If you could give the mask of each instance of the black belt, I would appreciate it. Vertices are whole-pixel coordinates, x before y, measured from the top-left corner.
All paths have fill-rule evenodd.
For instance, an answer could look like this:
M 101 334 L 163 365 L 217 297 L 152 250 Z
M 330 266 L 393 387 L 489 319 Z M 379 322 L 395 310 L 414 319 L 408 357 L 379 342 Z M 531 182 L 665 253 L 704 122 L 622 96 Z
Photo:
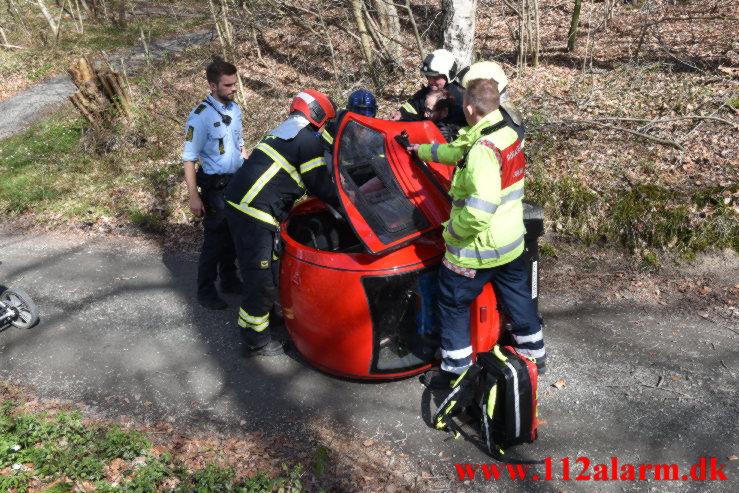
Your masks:
M 196 181 L 198 186 L 202 189 L 209 189 L 220 190 L 225 188 L 228 184 L 233 176 L 233 174 L 208 174 L 203 172 L 201 167 L 196 174 Z

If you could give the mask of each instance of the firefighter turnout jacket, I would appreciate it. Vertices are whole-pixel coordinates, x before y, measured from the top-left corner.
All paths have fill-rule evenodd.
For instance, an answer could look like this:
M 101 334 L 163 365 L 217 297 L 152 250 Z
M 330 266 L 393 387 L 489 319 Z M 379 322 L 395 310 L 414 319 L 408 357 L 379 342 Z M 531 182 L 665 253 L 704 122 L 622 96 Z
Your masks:
M 450 191 L 453 201 L 450 217 L 443 234 L 446 245 L 446 261 L 463 268 L 484 269 L 505 264 L 517 258 L 524 250 L 523 196 L 524 190 L 525 159 L 521 143 L 516 132 L 506 124 L 500 110 L 495 110 L 473 126 L 461 129 L 459 138 L 450 144 L 424 144 L 418 148 L 419 159 L 447 164 L 457 164 Z
M 324 146 L 319 133 L 314 131 L 311 126 L 306 124 L 298 130 L 287 134 L 274 130 L 263 138 L 231 180 L 226 190 L 226 199 L 229 204 L 260 224 L 274 231 L 279 230 L 279 226 L 287 217 L 295 201 L 308 192 L 331 205 L 338 206 L 335 188 L 332 183 L 324 157 Z M 289 126 L 293 123 L 289 120 L 280 127 Z

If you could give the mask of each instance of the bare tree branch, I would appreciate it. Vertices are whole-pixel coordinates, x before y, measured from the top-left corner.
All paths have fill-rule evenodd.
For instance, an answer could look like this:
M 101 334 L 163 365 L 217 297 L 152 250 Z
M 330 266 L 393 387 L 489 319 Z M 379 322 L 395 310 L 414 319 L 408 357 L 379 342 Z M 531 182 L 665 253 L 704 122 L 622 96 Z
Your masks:
M 640 132 L 630 129 L 613 125 L 604 124 L 597 120 L 559 120 L 557 121 L 553 121 L 532 123 L 531 126 L 542 125 L 595 125 L 600 127 L 629 133 L 651 141 L 657 142 L 674 148 L 684 152 L 685 149 L 682 145 L 675 141 L 658 137 Z

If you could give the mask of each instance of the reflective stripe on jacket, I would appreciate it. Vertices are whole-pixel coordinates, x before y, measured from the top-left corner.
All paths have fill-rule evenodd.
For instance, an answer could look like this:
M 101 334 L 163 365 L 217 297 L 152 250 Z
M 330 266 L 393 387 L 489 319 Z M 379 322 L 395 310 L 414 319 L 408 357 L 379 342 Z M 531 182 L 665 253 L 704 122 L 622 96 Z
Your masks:
M 248 216 L 273 230 L 278 229 L 281 222 L 285 220 L 295 201 L 301 197 L 306 191 L 335 206 L 338 202 L 335 190 L 324 159 L 324 149 L 320 136 L 308 127 L 304 127 L 291 139 L 284 139 L 268 134 L 256 147 L 244 164 L 233 177 L 226 189 L 225 196 L 228 203 Z
M 454 175 L 450 191 L 453 200 L 450 219 L 445 225 L 444 238 L 447 246 L 446 259 L 457 266 L 471 268 L 489 268 L 508 263 L 518 257 L 524 250 L 523 198 L 525 167 L 525 160 L 521 144 L 515 131 L 507 125 L 486 136 L 485 131 L 504 120 L 500 111 L 496 110 L 472 127 L 465 127 L 456 141 L 450 144 L 427 144 L 420 146 L 418 153 L 422 160 L 453 164 L 467 153 L 464 163 L 460 164 Z

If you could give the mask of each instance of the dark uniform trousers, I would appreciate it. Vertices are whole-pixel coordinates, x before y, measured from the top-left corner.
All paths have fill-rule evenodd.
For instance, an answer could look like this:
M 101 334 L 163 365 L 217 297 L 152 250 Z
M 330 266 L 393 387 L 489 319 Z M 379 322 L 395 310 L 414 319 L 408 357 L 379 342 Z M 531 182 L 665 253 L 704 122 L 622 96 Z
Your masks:
M 237 254 L 243 283 L 243 290 L 239 316 L 239 324 L 244 342 L 251 347 L 260 347 L 270 341 L 269 314 L 278 298 L 279 266 L 279 231 L 274 231 L 249 218 L 242 212 L 228 205 L 226 215 Z
M 339 205 L 324 157 L 324 148 L 320 135 L 307 125 L 289 119 L 262 140 L 234 176 L 226 190 L 226 197 L 228 202 L 226 215 L 237 252 L 243 283 L 243 299 L 240 307 L 238 322 L 244 340 L 251 350 L 258 348 L 270 342 L 269 313 L 278 299 L 279 258 L 281 251 L 279 226 L 287 217 L 295 201 L 308 192 L 329 203 Z
M 201 198 L 205 207 L 203 243 L 198 265 L 197 295 L 199 299 L 212 300 L 218 296 L 215 284 L 219 276 L 223 287 L 239 283 L 235 264 L 236 254 L 225 214 L 226 204 L 224 196 L 225 186 L 231 175 L 207 175 L 201 172 L 196 177 L 201 190 Z
M 439 316 L 443 326 L 440 334 L 443 348 L 462 348 L 470 346 L 470 306 L 488 282 L 492 283 L 498 303 L 503 313 L 511 324 L 511 335 L 522 342 L 514 345 L 519 349 L 524 349 L 526 353 L 543 349 L 545 344 L 541 337 L 532 337 L 540 332 L 540 323 L 528 284 L 529 273 L 522 255 L 509 263 L 487 269 L 477 269 L 475 277 L 470 278 L 454 272 L 443 266 L 439 270 L 438 281 L 439 285 L 438 302 Z M 442 358 L 449 368 L 459 368 L 467 366 L 471 363 L 471 354 L 466 354 L 460 358 L 453 355 Z

